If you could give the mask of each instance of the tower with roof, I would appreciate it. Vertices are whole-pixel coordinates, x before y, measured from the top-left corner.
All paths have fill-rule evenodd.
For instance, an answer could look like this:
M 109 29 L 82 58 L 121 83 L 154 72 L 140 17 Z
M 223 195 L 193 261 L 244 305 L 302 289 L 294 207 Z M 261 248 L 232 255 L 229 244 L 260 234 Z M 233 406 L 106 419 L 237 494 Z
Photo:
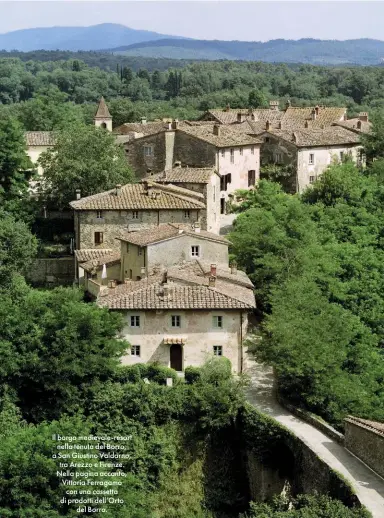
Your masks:
M 97 111 L 94 117 L 94 124 L 96 127 L 100 127 L 112 132 L 112 116 L 111 116 L 104 98 L 105 97 L 101 97 L 98 107 Z

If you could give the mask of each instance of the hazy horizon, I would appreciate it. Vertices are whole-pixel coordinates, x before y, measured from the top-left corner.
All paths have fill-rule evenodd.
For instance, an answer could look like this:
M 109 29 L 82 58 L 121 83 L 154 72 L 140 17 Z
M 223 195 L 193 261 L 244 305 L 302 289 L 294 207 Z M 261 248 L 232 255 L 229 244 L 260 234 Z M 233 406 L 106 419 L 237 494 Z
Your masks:
M 368 38 L 383 40 L 384 36 L 380 21 L 384 14 L 384 2 L 366 1 L 311 2 L 291 1 L 262 2 L 254 1 L 191 1 L 185 2 L 173 0 L 155 2 L 151 1 L 78 1 L 17 1 L 0 2 L 0 34 L 17 30 L 48 27 L 90 26 L 105 23 L 118 23 L 134 29 L 153 31 L 165 34 L 208 40 L 266 41 L 276 39 L 290 39 L 295 40 L 306 38 L 340 40 Z

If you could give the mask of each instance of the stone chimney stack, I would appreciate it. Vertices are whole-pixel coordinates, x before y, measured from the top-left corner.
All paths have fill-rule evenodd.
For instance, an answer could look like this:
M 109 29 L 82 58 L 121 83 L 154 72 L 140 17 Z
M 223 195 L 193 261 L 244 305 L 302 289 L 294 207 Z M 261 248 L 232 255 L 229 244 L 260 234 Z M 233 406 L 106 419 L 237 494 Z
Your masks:
M 178 119 L 174 119 L 172 123 L 172 128 L 173 130 L 177 130 L 178 129 L 179 123 Z
M 306 119 L 304 126 L 305 128 L 309 128 L 309 123 Z
M 210 275 L 216 277 L 217 273 L 217 265 L 215 264 L 211 264 L 210 267 Z
M 146 117 L 141 117 L 141 124 L 145 125 L 147 122 L 147 121 Z
M 269 102 L 270 110 L 279 111 L 279 101 L 273 100 Z
M 117 184 L 115 188 L 115 195 L 117 196 L 121 194 L 121 186 L 122 188 L 121 184 Z
M 288 99 L 287 98 L 286 105 L 286 110 L 291 107 L 291 101 Z
M 362 121 L 359 119 L 357 122 L 357 129 L 361 130 L 362 126 Z
M 214 124 L 213 129 L 213 134 L 216 136 L 220 136 L 220 125 L 218 124 Z
M 269 120 L 267 120 L 266 123 L 266 131 L 269 131 L 270 130 L 270 126 L 271 124 Z
M 369 118 L 368 120 L 368 112 L 360 112 L 359 115 L 359 120 L 363 122 L 368 122 Z
M 227 112 L 230 111 L 230 106 L 231 105 L 227 104 L 225 110 L 223 110 Z
M 319 107 L 317 104 L 315 108 L 316 118 L 319 114 Z
M 169 288 L 168 284 L 164 284 L 163 287 L 163 294 L 164 298 L 167 298 L 169 295 Z
M 209 279 L 209 287 L 211 288 L 215 288 L 216 278 L 215 276 L 210 276 Z
M 231 270 L 231 274 L 236 275 L 237 275 L 237 265 L 236 261 L 233 261 L 230 266 Z
M 314 108 L 311 113 L 311 116 L 312 120 L 316 120 L 317 114 L 316 109 Z
M 246 114 L 241 112 L 238 112 L 237 117 L 237 122 L 241 122 L 240 123 L 245 121 L 246 119 Z
M 81 199 L 81 193 L 80 189 L 76 189 L 76 198 L 77 200 Z

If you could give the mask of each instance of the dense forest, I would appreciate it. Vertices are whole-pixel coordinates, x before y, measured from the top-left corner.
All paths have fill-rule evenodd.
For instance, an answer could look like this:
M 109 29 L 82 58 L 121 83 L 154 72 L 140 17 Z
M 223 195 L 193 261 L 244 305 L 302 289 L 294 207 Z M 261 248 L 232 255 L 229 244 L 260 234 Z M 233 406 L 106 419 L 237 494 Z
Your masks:
M 134 59 L 129 61 L 94 53 L 78 53 L 80 57 L 88 56 L 88 64 L 82 59 L 74 59 L 75 53 L 68 59 L 60 59 L 70 54 L 37 52 L 27 55 L 34 58 L 26 61 L 18 57 L 0 58 L 0 117 L 11 115 L 20 121 L 26 130 L 48 130 L 63 127 L 70 119 L 90 123 L 101 95 L 107 99 L 115 126 L 125 122 L 136 121 L 142 116 L 152 119 L 165 117 L 196 118 L 207 109 L 229 105 L 233 108 L 267 106 L 270 99 L 279 99 L 283 107 L 288 97 L 294 105 L 307 105 L 320 104 L 346 106 L 351 117 L 361 111 L 373 111 L 384 107 L 384 67 L 320 67 L 309 65 L 268 64 L 259 62 L 177 62 L 178 69 L 173 61 L 152 60 L 149 67 L 147 60 Z M 36 60 L 48 56 L 53 58 L 49 61 Z

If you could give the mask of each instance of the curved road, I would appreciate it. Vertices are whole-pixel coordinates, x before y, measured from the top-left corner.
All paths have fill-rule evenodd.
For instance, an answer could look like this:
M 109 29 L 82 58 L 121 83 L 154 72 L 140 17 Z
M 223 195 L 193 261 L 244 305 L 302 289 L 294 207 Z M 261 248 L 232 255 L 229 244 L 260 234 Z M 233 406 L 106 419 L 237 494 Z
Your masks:
M 289 429 L 305 443 L 332 468 L 336 470 L 344 476 L 353 487 L 360 501 L 372 514 L 373 518 L 384 518 L 384 479 L 377 475 L 347 450 L 311 425 L 306 423 L 283 408 L 276 400 L 274 396 L 274 381 L 272 369 L 263 365 L 256 363 L 249 354 L 245 354 L 244 363 L 244 373 L 251 377 L 251 383 L 247 395 L 248 401 L 261 411 L 268 414 Z

